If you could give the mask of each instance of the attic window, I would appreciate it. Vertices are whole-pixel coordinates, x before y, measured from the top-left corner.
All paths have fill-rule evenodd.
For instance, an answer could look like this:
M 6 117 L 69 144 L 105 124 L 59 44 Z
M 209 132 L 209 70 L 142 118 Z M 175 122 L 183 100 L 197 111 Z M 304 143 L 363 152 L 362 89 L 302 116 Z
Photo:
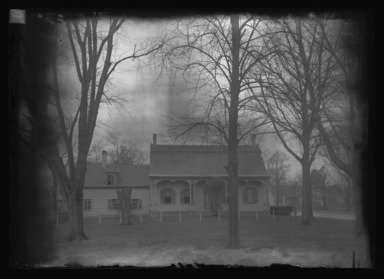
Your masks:
M 115 185 L 115 175 L 111 174 L 107 174 L 107 182 L 106 180 L 107 185 Z

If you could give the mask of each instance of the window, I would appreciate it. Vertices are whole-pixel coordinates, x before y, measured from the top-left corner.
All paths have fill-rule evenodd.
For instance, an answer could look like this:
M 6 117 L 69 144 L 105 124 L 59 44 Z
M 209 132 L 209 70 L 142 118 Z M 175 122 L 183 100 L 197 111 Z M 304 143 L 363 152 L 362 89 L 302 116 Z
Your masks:
M 92 207 L 92 200 L 90 199 L 84 199 L 83 202 L 83 207 L 84 211 L 90 211 Z
M 107 177 L 107 185 L 115 185 L 115 176 L 112 174 L 108 174 Z
M 175 202 L 175 192 L 171 189 L 163 189 L 161 192 L 161 203 L 164 204 L 174 204 Z
M 191 203 L 190 190 L 189 188 L 185 188 L 181 190 L 180 197 L 181 204 L 189 204 Z
M 131 209 L 141 209 L 141 200 L 139 199 L 132 199 L 131 202 Z
M 204 193 L 204 209 L 210 209 L 210 199 L 209 192 L 206 190 Z
M 108 209 L 111 210 L 115 210 L 120 208 L 119 205 L 118 199 L 110 199 L 108 202 Z
M 244 203 L 249 204 L 257 203 L 257 193 L 256 189 L 252 188 L 245 188 L 243 192 L 243 201 Z

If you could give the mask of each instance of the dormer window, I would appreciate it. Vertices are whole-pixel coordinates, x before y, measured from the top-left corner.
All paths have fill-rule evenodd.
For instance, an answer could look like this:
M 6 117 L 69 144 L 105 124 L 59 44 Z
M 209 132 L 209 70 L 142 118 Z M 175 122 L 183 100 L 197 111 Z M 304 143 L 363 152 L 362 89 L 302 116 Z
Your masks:
M 110 186 L 117 185 L 117 178 L 116 174 L 110 173 L 111 174 L 106 174 L 106 185 Z
M 110 174 L 108 174 L 107 177 L 107 185 L 114 185 L 114 175 Z

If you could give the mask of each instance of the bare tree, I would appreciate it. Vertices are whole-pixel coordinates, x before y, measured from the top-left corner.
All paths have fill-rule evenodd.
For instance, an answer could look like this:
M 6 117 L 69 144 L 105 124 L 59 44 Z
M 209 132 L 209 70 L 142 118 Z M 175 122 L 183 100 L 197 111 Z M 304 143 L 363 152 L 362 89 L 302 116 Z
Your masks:
M 237 148 L 240 142 L 244 142 L 250 135 L 259 133 L 262 126 L 269 121 L 255 112 L 251 112 L 246 108 L 255 101 L 248 87 L 256 87 L 256 83 L 250 81 L 249 76 L 253 68 L 270 54 L 265 42 L 261 39 L 264 26 L 263 22 L 251 16 L 232 15 L 220 17 L 196 18 L 182 20 L 177 23 L 171 40 L 164 45 L 161 60 L 163 66 L 162 70 L 167 70 L 176 76 L 180 75 L 189 83 L 193 82 L 193 91 L 191 95 L 192 113 L 179 117 L 174 125 L 178 128 L 179 136 L 189 136 L 192 131 L 205 132 L 210 140 L 228 145 L 228 163 L 226 169 L 228 173 L 229 187 L 229 235 L 228 248 L 240 248 L 238 209 L 238 177 L 239 163 L 237 157 Z
M 131 199 L 131 195 L 132 189 L 131 187 L 127 187 L 127 188 L 116 190 L 117 195 L 122 216 L 122 220 L 121 225 L 132 225 L 131 219 L 130 219 Z
M 88 158 L 88 163 L 94 164 L 98 164 L 101 163 L 101 157 L 102 152 L 104 149 L 104 145 L 103 140 L 100 139 L 91 145 Z
M 109 131 L 108 136 L 106 140 L 106 145 L 111 146 L 108 148 L 106 148 L 111 159 L 113 163 L 117 164 L 136 165 L 141 165 L 145 163 L 146 159 L 144 153 L 137 146 L 134 142 L 127 140 L 123 139 L 120 133 L 111 131 Z
M 54 259 L 54 222 L 52 222 L 52 211 L 54 207 L 51 198 L 51 192 L 46 182 L 46 176 L 41 177 L 43 170 L 46 175 L 47 164 L 42 158 L 41 154 L 57 143 L 53 131 L 53 125 L 48 116 L 48 108 L 50 92 L 46 84 L 47 70 L 49 68 L 48 59 L 51 49 L 54 44 L 54 24 L 45 16 L 28 9 L 25 14 L 29 24 L 10 24 L 8 28 L 9 32 L 9 48 L 8 73 L 9 89 L 8 102 L 10 110 L 8 110 L 9 150 L 9 181 L 8 195 L 9 201 L 8 208 L 9 220 L 8 224 L 9 240 L 9 264 L 14 267 L 19 266 L 41 264 Z
M 323 209 L 326 210 L 327 208 L 327 183 L 328 173 L 327 169 L 323 166 L 318 170 L 314 169 L 311 172 L 311 181 L 314 188 L 314 190 L 319 189 L 321 193 L 322 197 Z
M 267 159 L 266 160 L 266 165 L 268 173 L 271 175 L 271 184 L 275 186 L 276 200 L 276 205 L 279 206 L 280 200 L 280 187 L 286 180 L 286 176 L 288 169 L 287 160 L 288 158 L 286 154 L 278 150 L 277 150 Z
M 312 211 L 310 169 L 321 143 L 319 132 L 316 128 L 316 122 L 323 108 L 323 100 L 336 91 L 341 85 L 333 80 L 336 73 L 336 61 L 324 50 L 324 34 L 319 32 L 321 19 L 310 18 L 305 20 L 288 18 L 278 22 L 272 27 L 276 32 L 272 39 L 275 45 L 276 54 L 270 59 L 264 63 L 262 69 L 255 73 L 255 80 L 259 80 L 262 85 L 260 92 L 254 92 L 255 96 L 266 115 L 271 119 L 274 130 L 285 148 L 302 165 L 303 192 L 302 213 L 302 225 L 310 224 L 313 217 Z
M 362 100 L 359 96 L 361 89 L 361 74 L 362 52 L 360 44 L 362 34 L 358 32 L 359 28 L 357 22 L 350 22 L 342 21 L 333 29 L 334 31 L 330 37 L 326 24 L 321 24 L 320 27 L 325 39 L 325 43 L 324 48 L 335 60 L 341 71 L 340 77 L 345 84 L 338 97 L 344 99 L 344 106 L 334 109 L 332 103 L 338 102 L 333 98 L 328 100 L 324 100 L 325 106 L 333 109 L 328 109 L 323 111 L 322 117 L 318 119 L 318 128 L 324 141 L 329 159 L 340 169 L 351 177 L 354 195 L 355 215 L 355 231 L 358 235 L 364 233 L 364 229 L 362 217 L 362 190 L 361 185 L 363 181 L 361 179 L 361 154 L 366 132 L 364 122 L 367 109 L 367 103 Z M 334 112 L 344 111 L 341 115 Z M 333 22 L 336 20 L 328 20 Z
M 206 191 L 208 195 L 210 208 L 212 215 L 213 216 L 217 216 L 219 210 L 221 210 L 222 204 L 225 203 L 225 184 L 222 178 L 213 178 L 212 180 L 208 181 L 205 187 L 205 191 Z
M 129 60 L 137 59 L 158 50 L 160 46 L 138 49 L 134 47 L 130 55 L 125 55 L 115 60 L 114 49 L 118 33 L 125 19 L 117 18 L 104 19 L 101 24 L 98 17 L 90 17 L 79 20 L 69 20 L 64 23 L 70 46 L 70 51 L 73 56 L 76 73 L 80 88 L 79 96 L 70 98 L 70 103 L 74 113 L 70 115 L 66 114 L 66 104 L 63 99 L 64 92 L 60 85 L 56 59 L 52 60 L 53 78 L 53 101 L 58 119 L 58 131 L 65 147 L 66 156 L 62 157 L 58 146 L 46 154 L 52 170 L 59 182 L 61 194 L 69 209 L 70 231 L 68 240 L 80 240 L 87 239 L 83 229 L 83 189 L 88 155 L 96 124 L 98 113 L 102 100 L 111 101 L 106 92 L 106 86 L 117 66 L 123 62 Z

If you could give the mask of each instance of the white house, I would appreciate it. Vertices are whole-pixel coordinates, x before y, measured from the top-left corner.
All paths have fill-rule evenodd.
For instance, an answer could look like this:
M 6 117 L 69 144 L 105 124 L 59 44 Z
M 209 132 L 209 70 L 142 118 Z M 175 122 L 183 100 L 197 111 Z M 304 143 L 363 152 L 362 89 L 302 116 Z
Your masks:
M 116 190 L 127 187 L 132 187 L 132 214 L 149 214 L 161 211 L 210 211 L 209 197 L 206 190 L 206 185 L 211 179 L 220 178 L 224 183 L 226 197 L 223 203 L 223 210 L 227 209 L 228 193 L 228 187 L 226 182 L 228 177 L 225 167 L 227 163 L 227 146 L 221 145 L 165 145 L 157 144 L 155 134 L 154 139 L 150 147 L 150 164 L 137 166 L 107 164 L 107 153 L 103 151 L 101 165 L 88 165 L 83 195 L 84 201 L 84 217 L 103 215 L 119 215 L 119 208 Z M 239 189 L 238 202 L 240 211 L 267 211 L 269 205 L 267 189 L 266 185 L 269 181 L 259 147 L 253 141 L 252 145 L 238 146 L 239 174 Z

